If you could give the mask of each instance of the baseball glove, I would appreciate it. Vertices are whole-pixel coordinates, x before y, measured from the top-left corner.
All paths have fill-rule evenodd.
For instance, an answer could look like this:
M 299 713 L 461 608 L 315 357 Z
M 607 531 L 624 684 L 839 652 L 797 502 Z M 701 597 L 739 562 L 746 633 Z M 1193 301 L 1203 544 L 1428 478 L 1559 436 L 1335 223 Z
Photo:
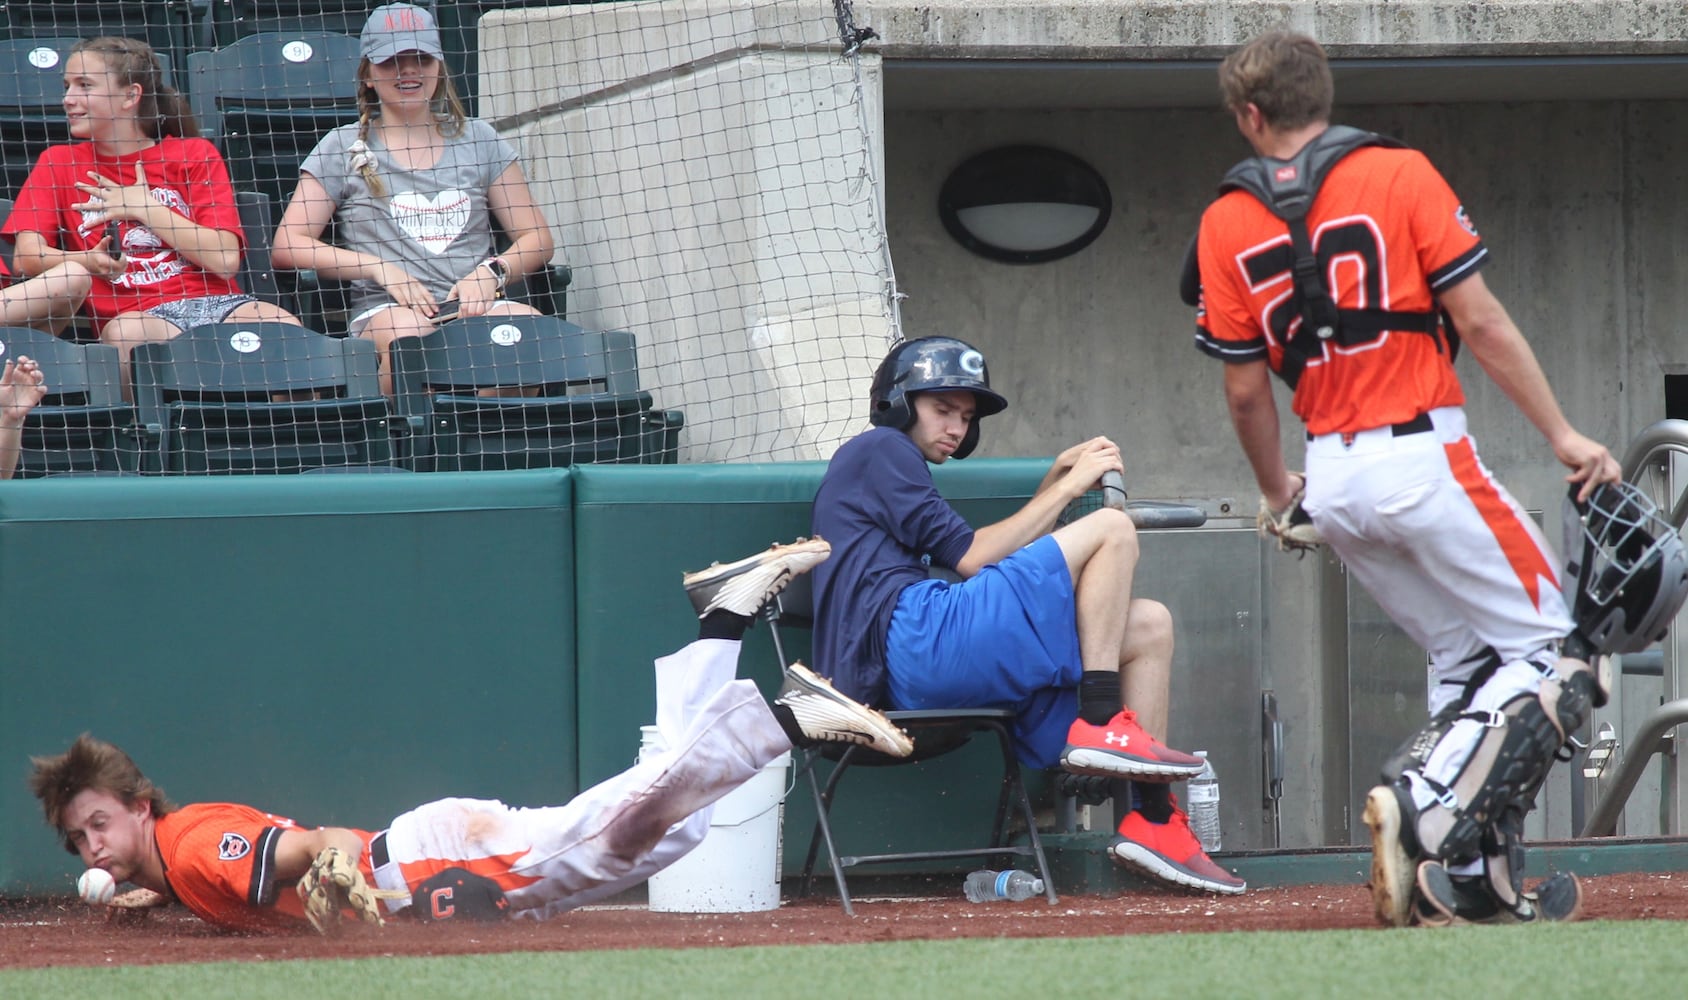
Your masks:
M 1281 551 L 1293 551 L 1301 555 L 1318 547 L 1323 540 L 1302 505 L 1306 486 L 1305 475 L 1294 473 L 1302 479 L 1302 484 L 1283 509 L 1274 511 L 1263 494 L 1260 498 L 1259 513 L 1257 517 L 1257 530 L 1262 537 L 1274 541 Z
M 305 915 L 317 931 L 327 937 L 338 931 L 343 909 L 350 908 L 365 922 L 379 926 L 383 924 L 378 899 L 393 895 L 369 886 L 357 867 L 355 857 L 331 846 L 318 853 L 310 868 L 297 884 L 297 891 L 304 905 Z

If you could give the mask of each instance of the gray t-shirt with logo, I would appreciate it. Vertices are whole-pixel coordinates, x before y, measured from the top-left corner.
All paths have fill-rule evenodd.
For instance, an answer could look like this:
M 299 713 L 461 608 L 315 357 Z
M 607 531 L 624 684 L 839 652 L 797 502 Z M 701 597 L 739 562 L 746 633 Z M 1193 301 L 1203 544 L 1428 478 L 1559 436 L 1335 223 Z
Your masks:
M 412 171 L 397 165 L 372 128 L 367 144 L 376 157 L 377 171 L 388 192 L 383 198 L 373 197 L 362 175 L 352 169 L 349 149 L 359 136 L 356 123 L 338 127 L 325 136 L 303 162 L 300 170 L 317 178 L 335 203 L 339 242 L 345 247 L 400 263 L 442 302 L 453 285 L 494 251 L 487 194 L 493 181 L 518 159 L 515 149 L 482 120 L 469 120 L 461 135 L 447 138 L 440 158 L 431 168 Z M 355 315 L 393 300 L 379 284 L 359 280 L 351 283 L 351 313 Z

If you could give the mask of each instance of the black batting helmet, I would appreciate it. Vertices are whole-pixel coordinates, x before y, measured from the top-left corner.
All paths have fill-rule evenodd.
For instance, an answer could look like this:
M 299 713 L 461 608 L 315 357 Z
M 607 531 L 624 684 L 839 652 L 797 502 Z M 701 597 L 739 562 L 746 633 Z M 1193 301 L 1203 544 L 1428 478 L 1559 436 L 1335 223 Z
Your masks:
M 964 390 L 974 393 L 976 401 L 975 414 L 962 441 L 951 457 L 960 460 L 971 454 L 978 444 L 980 419 L 1007 409 L 1007 400 L 990 388 L 988 372 L 982 352 L 963 341 L 953 337 L 935 336 L 906 341 L 893 348 L 876 371 L 870 391 L 870 420 L 875 425 L 907 430 L 916 420 L 910 394 L 926 391 Z
M 1636 652 L 1662 638 L 1688 595 L 1688 556 L 1679 532 L 1659 513 L 1649 496 L 1629 484 L 1621 482 L 1599 485 L 1584 504 L 1574 500 L 1579 484 L 1572 484 L 1565 511 L 1565 552 L 1568 565 L 1562 587 L 1576 628 L 1600 654 Z

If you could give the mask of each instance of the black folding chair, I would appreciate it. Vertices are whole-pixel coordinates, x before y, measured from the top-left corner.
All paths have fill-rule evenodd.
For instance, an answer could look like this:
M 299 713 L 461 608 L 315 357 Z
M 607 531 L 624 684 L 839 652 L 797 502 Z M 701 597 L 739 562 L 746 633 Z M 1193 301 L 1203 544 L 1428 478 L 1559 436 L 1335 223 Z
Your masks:
M 148 443 L 147 470 L 169 473 L 294 473 L 325 466 L 390 465 L 392 453 L 388 403 L 379 391 L 374 344 L 363 340 L 334 338 L 286 323 L 225 323 L 201 326 L 169 341 L 139 345 L 132 354 L 134 391 L 138 418 Z
M 939 710 L 896 710 L 883 713 L 892 723 L 904 729 L 914 742 L 914 751 L 906 758 L 894 758 L 856 744 L 828 744 L 801 751 L 802 761 L 815 800 L 817 817 L 802 872 L 800 894 L 807 895 L 811 890 L 820 846 L 824 843 L 843 909 L 852 916 L 854 911 L 845 869 L 868 865 L 970 858 L 1030 858 L 1044 884 L 1046 900 L 1052 905 L 1059 901 L 1009 731 L 1015 715 L 1007 709 L 966 708 Z M 956 849 L 849 855 L 840 855 L 832 828 L 831 811 L 839 783 L 860 768 L 887 768 L 921 763 L 962 748 L 977 736 L 993 737 L 1001 752 L 1002 770 L 1000 792 L 989 841 L 982 846 Z M 780 633 L 781 626 L 812 627 L 814 611 L 811 577 L 804 575 L 793 580 L 761 613 L 769 624 L 779 662 L 789 665 Z M 1017 809 L 1026 826 L 1027 843 L 1009 843 L 1007 822 L 1011 811 Z M 817 765 L 824 759 L 834 763 L 824 785 L 819 781 Z
M 410 455 L 413 466 L 444 471 L 556 467 L 590 462 L 671 463 L 677 453 L 681 413 L 654 409 L 651 394 L 639 388 L 635 343 L 630 333 L 589 331 L 553 317 L 496 315 L 451 320 L 426 337 L 397 339 L 391 347 L 396 411 L 412 431 Z M 538 395 L 486 395 L 482 392 L 514 392 L 522 388 Z

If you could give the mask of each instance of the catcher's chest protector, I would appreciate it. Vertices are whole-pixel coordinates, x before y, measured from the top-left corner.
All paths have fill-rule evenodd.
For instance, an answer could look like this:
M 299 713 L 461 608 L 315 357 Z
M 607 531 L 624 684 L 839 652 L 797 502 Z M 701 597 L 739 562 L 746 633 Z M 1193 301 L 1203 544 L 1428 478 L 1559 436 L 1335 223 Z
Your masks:
M 1302 324 L 1287 341 L 1277 373 L 1293 389 L 1308 359 L 1318 354 L 1327 339 L 1346 347 L 1371 340 L 1387 329 L 1436 335 L 1443 325 L 1439 310 L 1417 312 L 1376 309 L 1339 309 L 1325 282 L 1305 219 L 1329 171 L 1352 151 L 1369 146 L 1407 148 L 1395 139 L 1341 125 L 1329 127 L 1288 160 L 1259 156 L 1243 160 L 1229 170 L 1218 187 L 1221 195 L 1236 189 L 1247 191 L 1287 225 L 1293 252 L 1293 287 Z M 1180 291 L 1187 303 L 1195 306 L 1200 284 L 1197 242 L 1193 239 L 1187 251 Z M 1458 345 L 1449 323 L 1447 345 L 1451 358 Z

